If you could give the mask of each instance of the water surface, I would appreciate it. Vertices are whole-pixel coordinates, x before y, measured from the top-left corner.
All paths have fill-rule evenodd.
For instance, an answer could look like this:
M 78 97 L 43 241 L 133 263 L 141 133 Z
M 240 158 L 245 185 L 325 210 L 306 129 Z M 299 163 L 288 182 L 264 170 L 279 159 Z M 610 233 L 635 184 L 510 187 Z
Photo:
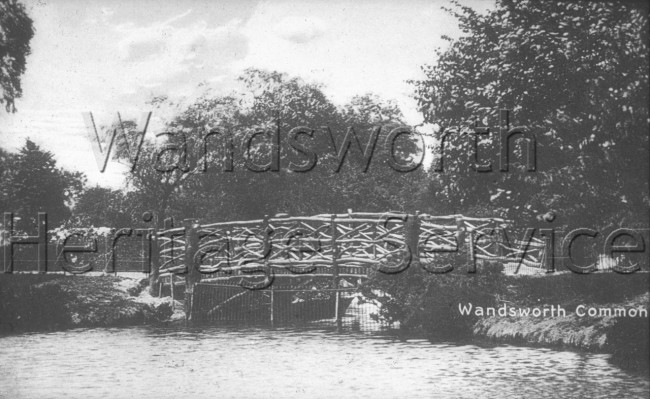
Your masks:
M 401 340 L 394 337 L 363 334 L 340 334 L 322 330 L 202 328 L 189 329 L 140 327 L 113 329 L 81 329 L 62 332 L 26 334 L 0 338 L 0 397 L 9 398 L 266 398 L 523 398 L 648 398 L 650 391 L 650 380 L 643 375 L 630 374 L 609 363 L 606 355 L 512 346 L 486 347 L 445 343 L 432 343 L 426 340 Z

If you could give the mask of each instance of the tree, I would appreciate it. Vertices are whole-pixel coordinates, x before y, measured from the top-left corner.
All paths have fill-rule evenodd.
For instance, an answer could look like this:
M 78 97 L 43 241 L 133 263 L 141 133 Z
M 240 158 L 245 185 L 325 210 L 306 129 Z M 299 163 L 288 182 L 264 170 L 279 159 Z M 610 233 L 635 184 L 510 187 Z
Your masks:
M 140 216 L 134 209 L 139 209 L 139 207 L 128 199 L 128 195 L 119 190 L 115 190 L 98 186 L 85 189 L 80 195 L 74 207 L 73 212 L 76 224 L 88 227 L 92 226 L 97 227 L 128 228 L 132 226 L 134 221 L 141 221 L 133 219 Z
M 206 180 L 206 173 L 202 172 L 204 164 L 210 164 L 210 171 L 220 167 L 218 157 L 223 156 L 211 147 L 204 156 L 204 136 L 213 129 L 231 131 L 234 123 L 233 118 L 238 113 L 236 101 L 233 97 L 210 96 L 206 93 L 193 103 L 180 111 L 167 123 L 166 130 L 160 134 L 155 143 L 151 141 L 145 143 L 142 148 L 142 154 L 134 171 L 127 172 L 126 179 L 132 192 L 129 196 L 131 204 L 138 203 L 140 211 L 153 211 L 157 214 L 159 223 L 169 216 L 179 219 L 213 214 L 219 207 L 220 196 L 227 191 L 223 181 Z M 126 153 L 117 151 L 118 157 L 127 157 Z M 156 106 L 162 106 L 157 99 L 152 104 Z M 135 136 L 132 128 L 128 135 Z M 226 181 L 231 175 L 225 174 Z M 118 149 L 122 146 L 118 142 Z
M 57 167 L 52 152 L 40 150 L 42 149 L 28 138 L 18 154 L 9 156 L 7 166 L 3 171 L 3 182 L 5 189 L 3 193 L 3 211 L 12 212 L 20 218 L 19 229 L 30 230 L 34 228 L 38 212 L 47 212 L 49 226 L 57 226 L 66 220 L 71 214 L 70 209 L 82 191 L 86 180 L 85 176 L 79 172 L 70 172 Z
M 9 202 L 9 196 L 11 192 L 11 188 L 6 182 L 10 181 L 13 171 L 13 164 L 14 156 L 10 153 L 1 148 L 0 149 L 0 179 L 3 183 L 0 187 L 0 210 L 7 211 L 13 206 Z
M 404 117 L 397 105 L 390 101 L 385 101 L 378 97 L 370 94 L 364 94 L 353 98 L 339 110 L 343 121 L 336 139 L 340 146 L 347 129 L 352 128 L 360 135 L 363 146 L 371 139 L 371 131 L 379 129 L 374 155 L 366 173 L 362 172 L 366 167 L 361 151 L 352 149 L 339 173 L 330 174 L 334 188 L 333 192 L 345 208 L 339 210 L 350 208 L 374 212 L 382 212 L 387 210 L 413 212 L 420 209 L 422 202 L 422 190 L 426 185 L 427 177 L 422 168 L 401 172 L 395 170 L 389 164 L 389 159 L 393 157 L 405 161 L 410 159 L 417 163 L 420 156 L 420 150 L 417 144 L 418 139 L 414 136 L 402 136 L 395 141 L 395 146 L 391 151 L 386 146 L 386 141 L 393 129 L 405 127 Z M 336 170 L 340 161 L 332 145 L 325 161 L 328 165 L 325 170 Z
M 344 212 L 348 209 L 375 211 L 385 211 L 389 209 L 413 209 L 416 198 L 414 187 L 423 186 L 413 181 L 425 178 L 421 170 L 410 173 L 395 172 L 386 163 L 386 155 L 382 153 L 384 140 L 393 128 L 402 124 L 401 112 L 391 103 L 369 95 L 356 97 L 344 107 L 336 107 L 323 92 L 321 87 L 281 73 L 250 69 L 241 76 L 242 89 L 228 96 L 216 96 L 207 92 L 169 121 L 164 137 L 157 147 L 149 144 L 143 148 L 144 156 L 135 171 L 129 174 L 128 179 L 135 193 L 141 197 L 140 203 L 155 208 L 159 216 L 173 216 L 177 219 L 191 217 L 213 220 L 251 219 L 282 212 L 303 215 L 324 212 Z M 371 165 L 366 174 L 362 151 L 353 143 L 341 166 L 336 149 L 342 146 L 348 128 L 353 128 L 364 147 L 375 129 L 381 128 Z M 413 139 L 403 137 L 396 141 L 396 155 L 406 160 L 418 151 Z M 251 164 L 263 165 L 268 163 L 275 150 L 269 136 L 279 136 L 278 163 L 265 171 L 253 172 Z M 304 127 L 311 136 L 297 139 L 304 145 L 302 153 L 293 147 L 289 136 L 294 128 Z M 223 170 L 228 163 L 222 146 L 224 142 L 233 144 L 232 170 Z M 313 168 L 299 172 L 295 166 L 307 162 L 310 158 L 305 152 L 315 153 Z M 258 136 L 249 143 L 252 133 L 269 132 Z M 204 140 L 206 133 L 219 131 L 216 135 Z
M 15 0 L 0 0 L 0 86 L 2 93 L 0 104 L 4 103 L 7 112 L 15 112 L 14 100 L 22 96 L 22 91 L 20 78 L 26 68 L 26 58 L 30 53 L 30 42 L 34 33 L 32 20 L 27 14 L 23 5 Z
M 427 79 L 413 82 L 419 107 L 426 121 L 448 128 L 455 125 L 466 125 L 464 137 L 448 138 L 450 144 L 445 155 L 445 171 L 436 174 L 436 182 L 430 188 L 434 196 L 463 210 L 472 209 L 494 214 L 495 210 L 526 223 L 541 213 L 552 209 L 561 215 L 565 224 L 577 225 L 589 220 L 603 223 L 598 227 L 639 221 L 639 213 L 646 214 L 650 200 L 648 194 L 648 11 L 646 2 L 545 2 L 497 0 L 495 9 L 483 14 L 457 4 L 455 10 L 446 10 L 456 17 L 465 35 L 450 44 L 449 49 L 438 51 L 436 63 L 422 67 Z M 469 158 L 473 152 L 473 121 L 487 119 L 494 133 L 501 108 L 511 109 L 511 126 L 526 126 L 537 138 L 537 170 L 533 172 L 522 171 L 525 152 L 518 146 L 514 171 L 500 174 L 497 156 L 491 157 L 493 172 L 479 173 L 471 169 Z M 498 154 L 497 140 L 488 139 L 479 147 L 485 163 L 492 154 Z

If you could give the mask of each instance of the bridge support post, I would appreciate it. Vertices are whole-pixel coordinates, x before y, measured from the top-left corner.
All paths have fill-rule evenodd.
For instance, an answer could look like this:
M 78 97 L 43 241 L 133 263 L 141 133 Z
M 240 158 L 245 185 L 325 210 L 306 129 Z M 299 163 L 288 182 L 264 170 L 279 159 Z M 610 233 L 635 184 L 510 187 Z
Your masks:
M 170 276 L 170 291 L 172 302 L 172 310 L 174 306 L 173 306 L 175 298 L 175 282 L 174 275 L 173 272 Z
M 456 217 L 457 232 L 456 232 L 458 244 L 458 249 L 460 250 L 464 244 L 465 240 L 465 225 L 462 217 Z
M 336 238 L 338 233 L 337 230 L 336 215 L 332 214 L 331 217 L 330 229 L 331 235 L 332 257 L 332 288 L 334 289 L 335 299 L 334 303 L 335 309 L 335 317 L 338 331 L 342 330 L 342 316 L 339 310 L 339 301 L 340 297 L 339 286 L 340 279 L 339 274 L 339 267 L 338 260 L 340 256 Z
M 554 241 L 555 243 L 554 230 L 552 229 L 540 229 L 540 233 L 544 239 L 544 249 L 542 259 L 542 266 L 546 271 L 546 273 L 555 273 L 554 258 Z
M 456 218 L 456 223 L 457 231 L 456 229 L 457 249 L 457 254 L 456 259 L 460 262 L 462 255 L 463 248 L 465 244 L 466 232 L 465 224 L 462 215 Z
M 275 302 L 274 299 L 274 290 L 272 285 L 269 287 L 270 291 L 270 323 L 271 327 L 275 327 L 275 323 L 274 316 L 275 316 L 274 311 Z
M 405 228 L 406 232 L 405 236 L 405 240 L 410 253 L 412 262 L 417 263 L 420 261 L 419 254 L 419 238 L 420 228 L 419 211 L 416 211 L 416 213 L 412 215 L 408 215 L 405 224 Z
M 477 270 L 474 245 L 476 244 L 477 240 L 476 232 L 471 230 L 467 232 L 468 247 L 467 245 L 468 253 L 467 251 L 468 261 L 468 273 L 476 273 Z
M 195 260 L 195 255 L 198 251 L 199 241 L 198 231 L 199 223 L 198 219 L 184 219 L 185 235 L 185 246 L 184 263 L 186 267 L 185 284 L 185 312 L 187 321 L 191 321 L 194 307 L 194 289 L 196 284 L 200 281 L 201 275 L 199 269 L 199 265 Z
M 158 288 L 159 271 L 160 267 L 159 252 L 160 248 L 159 247 L 158 235 L 156 230 L 154 230 L 150 233 L 151 235 L 151 244 L 152 246 L 150 256 L 151 268 L 149 278 L 149 291 L 150 295 L 154 297 L 159 295 Z

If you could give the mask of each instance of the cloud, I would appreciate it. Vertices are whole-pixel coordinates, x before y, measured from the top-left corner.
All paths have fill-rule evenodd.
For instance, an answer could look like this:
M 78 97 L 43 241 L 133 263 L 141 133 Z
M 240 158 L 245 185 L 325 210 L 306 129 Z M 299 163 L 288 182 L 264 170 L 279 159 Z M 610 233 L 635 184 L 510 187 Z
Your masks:
M 140 88 L 158 88 L 168 94 L 181 93 L 203 81 L 208 81 L 228 70 L 233 62 L 245 57 L 248 49 L 248 40 L 241 32 L 241 20 L 233 19 L 222 25 L 214 26 L 204 20 L 191 20 L 179 25 L 178 21 L 191 13 L 186 12 L 166 21 L 145 26 L 135 26 L 131 24 L 116 25 L 114 29 L 120 39 L 117 45 L 121 62 L 120 67 L 131 83 Z M 130 87 L 124 87 L 123 94 L 129 94 L 135 89 L 131 84 Z
M 106 20 L 111 17 L 115 14 L 115 12 L 112 8 L 108 7 L 101 7 L 100 10 L 101 14 L 106 18 Z
M 275 27 L 275 31 L 278 36 L 288 41 L 299 44 L 310 42 L 322 36 L 325 32 L 325 30 L 323 22 L 316 18 L 307 16 L 302 17 L 290 16 L 282 19 Z
M 122 60 L 133 62 L 138 62 L 146 60 L 147 58 L 159 55 L 165 50 L 165 43 L 163 40 L 156 38 L 135 38 L 137 39 L 122 44 L 121 52 L 123 53 Z

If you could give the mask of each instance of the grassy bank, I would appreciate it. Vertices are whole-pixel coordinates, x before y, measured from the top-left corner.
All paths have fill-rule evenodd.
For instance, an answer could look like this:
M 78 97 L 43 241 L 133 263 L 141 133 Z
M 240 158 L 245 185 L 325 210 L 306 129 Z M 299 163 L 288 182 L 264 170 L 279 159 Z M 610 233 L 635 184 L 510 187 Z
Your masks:
M 475 274 L 467 274 L 463 267 L 446 274 L 430 274 L 417 264 L 405 272 L 397 275 L 375 274 L 366 286 L 366 294 L 373 297 L 373 288 L 389 295 L 375 296 L 383 305 L 381 317 L 391 321 L 399 321 L 402 327 L 408 331 L 426 334 L 434 338 L 447 339 L 470 338 L 508 343 L 546 346 L 606 352 L 631 367 L 647 365 L 649 352 L 648 341 L 650 318 L 609 315 L 578 316 L 575 309 L 582 305 L 585 312 L 591 307 L 599 309 L 640 308 L 648 309 L 650 300 L 650 275 L 646 273 L 623 275 L 611 272 L 581 275 L 571 273 L 540 276 L 506 276 L 496 267 L 481 269 Z M 498 309 L 504 306 L 514 309 L 562 307 L 566 315 L 521 316 L 476 314 L 460 314 L 459 304 Z
M 566 315 L 551 317 L 518 316 L 510 317 L 495 316 L 478 319 L 473 325 L 473 335 L 500 342 L 519 343 L 611 353 L 614 361 L 629 368 L 641 367 L 647 369 L 650 353 L 648 342 L 650 335 L 650 317 L 639 317 L 637 309 L 650 310 L 649 274 L 622 275 L 615 273 L 600 273 L 586 276 L 571 273 L 551 276 L 508 278 L 508 292 L 498 301 L 497 306 L 507 304 L 526 308 L 560 306 L 566 311 Z M 587 313 L 592 308 L 593 315 Z M 628 314 L 629 309 L 635 312 Z
M 135 325 L 160 322 L 168 319 L 172 314 L 171 301 L 150 297 L 146 291 L 146 281 L 112 276 L 98 276 L 26 275 L 5 275 L 0 275 L 0 333 L 4 334 L 30 331 L 59 330 L 80 327 L 105 327 Z
M 644 360 L 647 368 L 649 327 L 649 319 L 641 317 L 619 316 L 599 316 L 591 317 L 587 315 L 580 316 L 575 310 L 566 308 L 566 316 L 552 317 L 540 317 L 526 316 L 504 317 L 494 316 L 480 319 L 474 324 L 473 333 L 478 336 L 501 342 L 522 343 L 545 346 L 582 349 L 611 353 L 622 360 L 632 363 L 638 363 Z M 629 309 L 648 308 L 650 296 L 647 292 L 628 301 L 613 303 L 593 303 L 583 304 L 585 309 L 614 309 L 618 308 Z

